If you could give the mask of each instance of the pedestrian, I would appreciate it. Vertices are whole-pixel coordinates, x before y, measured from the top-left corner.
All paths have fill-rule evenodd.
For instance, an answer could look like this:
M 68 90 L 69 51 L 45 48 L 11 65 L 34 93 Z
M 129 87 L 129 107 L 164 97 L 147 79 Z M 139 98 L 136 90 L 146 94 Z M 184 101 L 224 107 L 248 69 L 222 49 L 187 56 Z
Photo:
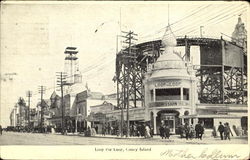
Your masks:
M 133 125 L 130 125 L 129 129 L 130 127 L 130 137 L 134 136 L 133 135 L 133 131 L 134 133 L 133 129 Z
M 162 124 L 159 129 L 160 135 L 163 140 L 164 134 L 164 126 Z
M 145 138 L 150 138 L 150 129 L 148 125 L 146 125 L 145 128 Z
M 152 127 L 150 127 L 150 134 L 153 139 L 154 129 L 153 127 Z
M 199 131 L 199 137 L 201 141 L 204 133 L 204 124 L 203 123 L 200 125 L 201 127 Z
M 199 135 L 200 123 L 198 122 L 195 126 L 195 134 L 196 136 L 194 137 L 198 139 L 199 137 Z
M 224 127 L 222 123 L 223 122 L 219 122 L 218 131 L 219 131 L 221 140 L 225 139 L 223 137 L 224 130 Z
M 0 135 L 2 135 L 2 129 L 3 131 L 1 124 L 0 126 Z
M 106 132 L 106 126 L 104 124 L 102 127 L 102 135 L 105 136 Z
M 233 136 L 232 132 L 230 128 L 229 123 L 226 122 L 224 125 L 224 132 L 225 140 L 228 139 L 230 140 L 230 134 Z
M 166 138 L 169 139 L 170 135 L 170 129 L 169 125 L 166 125 L 164 128 L 165 140 Z
M 202 141 L 202 137 L 204 133 L 204 128 L 201 123 L 202 122 L 198 122 L 198 124 L 196 124 L 195 128 L 196 138 L 201 139 Z
M 98 126 L 96 124 L 95 128 L 97 135 L 98 133 Z
M 143 133 L 142 129 L 143 131 L 142 127 L 143 128 L 142 124 L 139 124 L 138 127 L 138 134 L 139 132 L 138 137 L 142 137 L 143 135 L 142 131 Z
M 190 125 L 189 127 L 188 123 L 185 123 L 184 127 L 186 138 L 187 141 L 190 135 Z
M 137 136 L 138 134 L 137 125 L 135 125 L 137 124 L 133 125 L 133 132 L 134 130 L 133 134 L 135 134 L 132 136 Z
M 183 124 L 181 123 L 179 127 L 179 133 L 182 139 L 184 136 L 185 129 Z
M 195 132 L 193 125 L 191 123 L 189 133 L 189 137 L 191 140 L 194 136 Z

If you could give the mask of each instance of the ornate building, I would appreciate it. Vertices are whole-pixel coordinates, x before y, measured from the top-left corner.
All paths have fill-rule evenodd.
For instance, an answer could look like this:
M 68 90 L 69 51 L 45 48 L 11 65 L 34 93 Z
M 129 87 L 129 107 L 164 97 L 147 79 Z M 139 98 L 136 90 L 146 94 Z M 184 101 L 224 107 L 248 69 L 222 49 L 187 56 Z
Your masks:
M 245 53 L 247 49 L 247 31 L 243 22 L 242 21 L 241 17 L 239 15 L 238 19 L 238 23 L 236 24 L 234 32 L 232 34 L 232 42 L 234 42 L 238 45 L 244 48 Z

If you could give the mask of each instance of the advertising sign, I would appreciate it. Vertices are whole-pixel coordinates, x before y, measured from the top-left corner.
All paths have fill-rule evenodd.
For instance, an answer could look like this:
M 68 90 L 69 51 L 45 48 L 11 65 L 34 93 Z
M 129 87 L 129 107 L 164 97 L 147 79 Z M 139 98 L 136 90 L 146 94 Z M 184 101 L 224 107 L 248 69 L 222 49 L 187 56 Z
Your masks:
M 185 101 L 163 101 L 159 102 L 153 102 L 149 103 L 149 107 L 156 107 L 171 106 L 185 106 L 189 105 L 189 102 Z

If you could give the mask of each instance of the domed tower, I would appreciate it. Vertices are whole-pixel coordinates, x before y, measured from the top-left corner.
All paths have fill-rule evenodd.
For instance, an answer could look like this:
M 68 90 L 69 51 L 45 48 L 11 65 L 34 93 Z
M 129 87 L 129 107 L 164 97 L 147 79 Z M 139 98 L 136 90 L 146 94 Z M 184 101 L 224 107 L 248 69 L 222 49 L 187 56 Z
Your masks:
M 180 54 L 174 51 L 177 43 L 174 35 L 169 26 L 166 32 L 163 37 L 162 42 L 162 46 L 164 49 L 164 51 L 146 74 L 144 82 L 145 90 L 145 99 L 146 115 L 146 119 L 151 121 L 152 126 L 154 126 L 154 133 L 158 134 L 160 125 L 164 124 L 169 126 L 171 128 L 171 132 L 174 133 L 178 125 L 185 122 L 192 123 L 190 119 L 184 119 L 181 117 L 185 114 L 186 115 L 192 115 L 196 114 L 195 109 L 198 97 L 197 93 L 196 84 L 196 78 L 193 70 L 191 64 L 184 61 Z
M 233 33 L 232 34 L 232 42 L 234 42 L 238 45 L 242 47 L 243 47 L 245 52 L 247 51 L 247 31 L 243 22 L 242 21 L 241 17 L 239 15 L 238 19 L 238 23 L 235 25 L 235 29 Z

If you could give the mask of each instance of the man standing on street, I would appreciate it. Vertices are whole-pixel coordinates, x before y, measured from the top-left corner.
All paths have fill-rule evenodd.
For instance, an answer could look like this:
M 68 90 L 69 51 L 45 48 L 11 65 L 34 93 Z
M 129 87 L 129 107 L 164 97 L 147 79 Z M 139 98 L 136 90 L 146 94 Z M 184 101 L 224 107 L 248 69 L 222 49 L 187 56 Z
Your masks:
M 218 130 L 220 133 L 221 140 L 223 140 L 224 126 L 223 127 L 222 122 L 219 122 L 219 125 Z
M 2 126 L 0 124 L 0 133 L 2 136 Z
M 188 123 L 185 123 L 184 127 L 185 131 L 186 139 L 187 141 L 190 136 L 190 127 Z

